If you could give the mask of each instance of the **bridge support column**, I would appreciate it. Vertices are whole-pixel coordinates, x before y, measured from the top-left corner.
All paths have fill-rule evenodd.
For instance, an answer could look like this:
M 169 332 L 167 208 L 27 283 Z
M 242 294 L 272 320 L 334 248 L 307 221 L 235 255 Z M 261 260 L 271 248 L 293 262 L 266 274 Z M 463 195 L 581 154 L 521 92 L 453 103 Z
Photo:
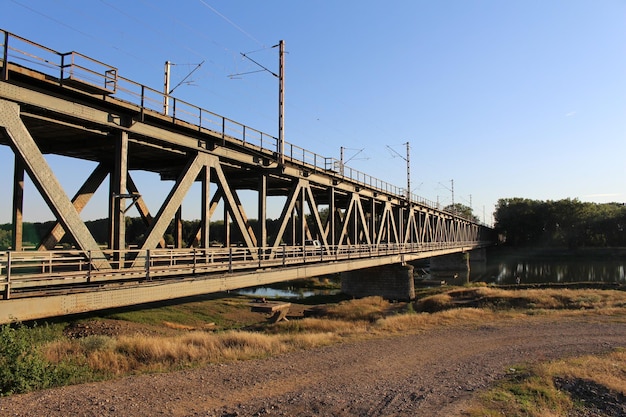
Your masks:
M 23 211 L 24 189 L 24 179 L 25 167 L 20 157 L 15 154 L 13 190 L 13 220 L 12 249 L 16 251 L 23 251 Z
M 454 272 L 465 278 L 466 282 L 470 282 L 470 270 L 480 274 L 486 270 L 486 249 L 482 248 L 483 249 L 477 249 L 467 252 L 437 256 L 430 259 L 430 268 L 431 272 Z
M 431 271 L 470 271 L 470 266 L 469 262 L 470 256 L 468 252 L 464 252 L 462 253 L 454 253 L 446 255 L 442 255 L 431 258 L 430 263 L 430 267 Z
M 380 296 L 386 299 L 395 300 L 411 300 L 415 298 L 415 292 L 413 276 L 413 266 L 405 265 L 395 264 L 358 270 L 343 272 L 341 274 L 341 288 L 342 292 L 353 297 Z

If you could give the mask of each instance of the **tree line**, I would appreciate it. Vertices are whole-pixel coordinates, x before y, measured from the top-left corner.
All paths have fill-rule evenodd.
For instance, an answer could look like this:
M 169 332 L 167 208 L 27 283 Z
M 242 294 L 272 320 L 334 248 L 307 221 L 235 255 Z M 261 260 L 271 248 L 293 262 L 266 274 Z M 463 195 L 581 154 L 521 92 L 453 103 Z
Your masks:
M 574 199 L 551 200 L 545 201 L 520 198 L 507 198 L 498 200 L 495 212 L 495 227 L 501 239 L 505 244 L 513 246 L 540 246 L 576 248 L 585 247 L 626 247 L 626 206 L 622 203 L 606 203 L 602 204 L 585 202 Z
M 27 223 L 23 223 L 23 246 L 28 247 L 34 247 L 46 236 L 56 223 L 55 221 Z M 148 228 L 142 219 L 138 217 L 126 217 L 126 230 L 127 246 L 140 246 L 145 239 Z M 99 219 L 92 221 L 86 221 L 85 224 L 97 242 L 102 245 L 107 245 L 109 240 L 109 224 L 107 219 Z M 211 222 L 209 231 L 211 242 L 222 244 L 225 240 L 226 231 L 222 220 Z M 193 239 L 201 220 L 182 220 L 182 237 L 184 242 L 188 242 Z M 9 223 L 0 225 L 0 250 L 8 250 L 12 244 L 12 225 Z M 173 220 L 163 236 L 166 245 L 174 245 L 176 232 Z M 277 232 L 280 225 L 278 220 L 268 219 L 266 225 L 269 237 Z M 238 229 L 230 225 L 231 243 L 235 244 L 243 239 Z M 58 244 L 62 246 L 71 247 L 72 243 L 67 235 Z M 250 227 L 256 228 L 258 223 L 256 219 L 249 219 Z

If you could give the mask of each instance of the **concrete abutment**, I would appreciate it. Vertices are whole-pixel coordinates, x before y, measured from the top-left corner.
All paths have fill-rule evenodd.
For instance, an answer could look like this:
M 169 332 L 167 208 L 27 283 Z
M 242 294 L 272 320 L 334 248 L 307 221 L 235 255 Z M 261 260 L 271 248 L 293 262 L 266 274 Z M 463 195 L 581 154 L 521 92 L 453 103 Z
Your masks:
M 381 296 L 386 299 L 407 301 L 415 299 L 415 291 L 413 275 L 413 265 L 392 264 L 394 265 L 389 265 L 357 270 L 349 271 L 341 273 L 341 291 L 346 294 L 358 298 L 370 296 Z

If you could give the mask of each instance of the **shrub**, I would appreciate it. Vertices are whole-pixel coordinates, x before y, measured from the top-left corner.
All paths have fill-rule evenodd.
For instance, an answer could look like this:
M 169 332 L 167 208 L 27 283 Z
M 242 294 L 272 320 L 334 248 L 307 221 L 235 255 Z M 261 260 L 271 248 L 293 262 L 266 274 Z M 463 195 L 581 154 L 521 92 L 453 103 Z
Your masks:
M 67 367 L 56 368 L 44 359 L 39 350 L 35 345 L 32 334 L 27 327 L 20 324 L 15 326 L 5 325 L 0 327 L 0 395 L 7 395 L 15 393 L 21 393 L 53 386 L 61 379 L 66 377 Z

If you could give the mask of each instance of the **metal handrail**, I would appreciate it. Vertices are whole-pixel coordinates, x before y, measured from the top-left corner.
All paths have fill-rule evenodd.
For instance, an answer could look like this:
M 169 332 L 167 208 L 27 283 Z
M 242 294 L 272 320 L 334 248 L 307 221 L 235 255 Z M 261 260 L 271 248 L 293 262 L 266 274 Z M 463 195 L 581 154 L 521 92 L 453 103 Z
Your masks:
M 0 291 L 6 299 L 10 298 L 12 290 L 35 291 L 39 289 L 63 288 L 69 285 L 86 285 L 98 283 L 146 280 L 176 276 L 180 277 L 216 273 L 225 274 L 265 268 L 276 268 L 291 267 L 309 263 L 328 262 L 390 256 L 459 248 L 466 250 L 478 247 L 486 243 L 475 241 L 464 242 L 438 242 L 341 245 L 324 247 L 282 246 L 276 249 L 269 247 L 248 248 L 240 247 L 212 248 L 159 249 L 143 250 L 132 249 L 124 250 L 105 250 L 104 253 L 112 269 L 98 270 L 92 266 L 95 260 L 91 255 L 91 251 L 72 250 L 36 251 L 8 251 L 0 254 Z M 136 267 L 127 267 L 133 262 Z

